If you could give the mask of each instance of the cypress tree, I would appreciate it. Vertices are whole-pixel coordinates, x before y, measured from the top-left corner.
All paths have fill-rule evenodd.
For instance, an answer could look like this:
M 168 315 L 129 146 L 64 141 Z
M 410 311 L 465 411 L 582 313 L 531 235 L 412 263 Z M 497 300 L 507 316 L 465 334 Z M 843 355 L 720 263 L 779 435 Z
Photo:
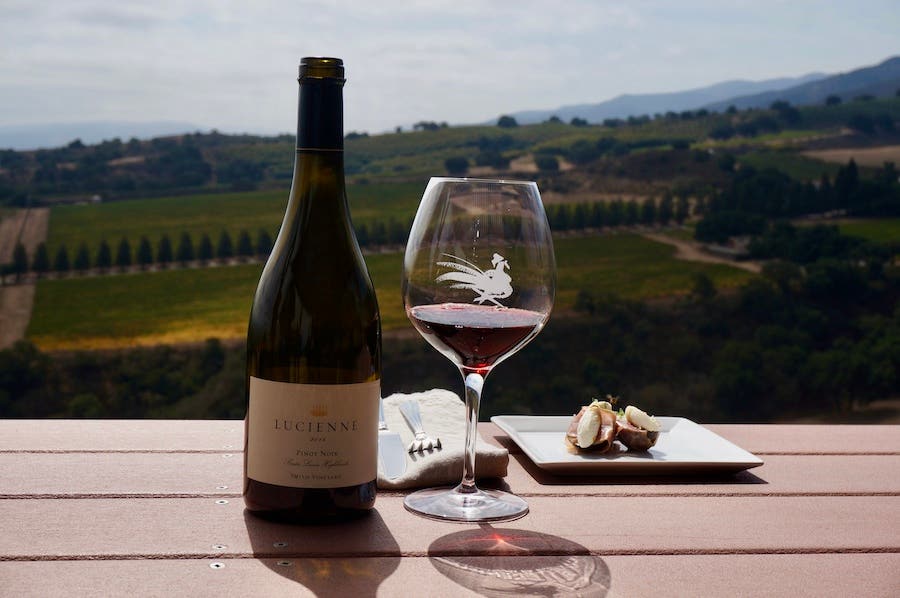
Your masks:
M 32 262 L 32 271 L 36 273 L 39 278 L 48 272 L 50 268 L 50 263 L 48 251 L 45 242 L 41 242 L 37 247 Z
M 56 272 L 68 272 L 70 269 L 70 265 L 68 252 L 64 244 L 61 244 L 56 253 L 53 267 Z
M 645 225 L 651 225 L 656 221 L 657 215 L 656 200 L 652 197 L 645 200 L 641 206 L 640 219 L 641 223 Z
M 236 254 L 242 258 L 252 257 L 254 251 L 253 244 L 250 235 L 246 229 L 242 229 L 239 234 Z
M 679 225 L 683 224 L 690 214 L 690 207 L 688 198 L 685 196 L 679 195 L 676 200 L 674 218 Z
M 615 199 L 610 204 L 607 213 L 607 217 L 608 225 L 614 227 L 619 226 L 624 223 L 625 209 L 624 201 L 620 199 Z
M 553 218 L 550 222 L 552 229 L 560 231 L 569 230 L 571 223 L 571 210 L 567 204 L 561 204 L 556 206 L 554 213 Z
M 229 233 L 225 230 L 223 230 L 219 237 L 215 255 L 224 263 L 230 258 L 234 256 L 233 244 Z
M 183 232 L 180 237 L 176 253 L 177 260 L 183 265 L 185 265 L 190 261 L 195 260 L 195 253 L 192 239 L 189 233 Z
M 377 221 L 372 225 L 371 237 L 371 241 L 374 245 L 378 246 L 386 244 L 387 240 L 387 230 L 385 225 L 382 221 Z
M 95 263 L 95 266 L 102 271 L 104 271 L 112 266 L 112 260 L 111 249 L 107 241 L 104 238 L 100 243 Z
M 633 225 L 638 222 L 640 214 L 640 209 L 636 200 L 626 202 L 625 207 L 624 224 L 629 225 Z
M 370 242 L 369 230 L 366 224 L 362 223 L 356 227 L 356 232 L 357 240 L 360 246 L 363 247 L 367 246 Z
M 73 265 L 74 269 L 83 272 L 90 268 L 90 260 L 89 251 L 86 243 L 82 242 L 77 250 Z
M 28 269 L 28 257 L 27 252 L 24 246 L 21 242 L 17 242 L 14 248 L 12 273 L 15 275 L 16 282 L 18 282 Z
M 664 226 L 668 225 L 671 220 L 672 220 L 674 212 L 674 202 L 670 193 L 666 192 L 659 203 L 657 211 L 657 221 Z
M 118 244 L 115 262 L 115 265 L 123 271 L 132 264 L 132 254 L 130 244 L 127 238 L 123 237 Z
M 165 269 L 173 260 L 173 254 L 171 240 L 167 234 L 163 234 L 157 246 L 157 262 Z
M 152 247 L 148 239 L 144 236 L 142 236 L 137 250 L 136 260 L 142 271 L 145 270 L 149 265 L 153 263 L 153 258 Z
M 591 212 L 590 223 L 593 228 L 600 228 L 608 224 L 608 216 L 607 218 L 608 210 L 606 204 L 603 202 L 597 202 L 592 205 Z
M 257 236 L 256 253 L 259 256 L 267 257 L 271 252 L 273 244 L 272 238 L 268 231 L 264 229 L 260 229 Z
M 579 203 L 575 205 L 572 214 L 572 218 L 571 225 L 574 230 L 582 230 L 588 226 L 588 214 L 587 205 L 583 203 Z
M 387 237 L 388 235 L 388 242 L 393 245 L 405 245 L 407 238 L 407 232 L 401 223 L 391 216 L 388 222 Z
M 208 234 L 204 233 L 201 238 L 197 253 L 197 258 L 204 266 L 214 255 L 214 249 L 210 238 Z

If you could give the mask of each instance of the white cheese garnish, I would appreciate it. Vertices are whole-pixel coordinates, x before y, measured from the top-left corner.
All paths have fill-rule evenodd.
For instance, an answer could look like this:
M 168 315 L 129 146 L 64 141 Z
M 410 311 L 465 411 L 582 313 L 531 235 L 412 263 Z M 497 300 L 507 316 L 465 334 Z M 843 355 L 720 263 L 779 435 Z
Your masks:
M 597 410 L 593 408 L 588 408 L 579 421 L 577 429 L 577 439 L 576 443 L 578 447 L 585 449 L 589 448 L 593 443 L 600 428 L 601 422 L 599 414 Z
M 660 430 L 660 425 L 654 417 L 649 415 L 639 408 L 632 406 L 628 406 L 625 410 L 625 417 L 628 422 L 638 427 L 648 431 L 655 432 Z

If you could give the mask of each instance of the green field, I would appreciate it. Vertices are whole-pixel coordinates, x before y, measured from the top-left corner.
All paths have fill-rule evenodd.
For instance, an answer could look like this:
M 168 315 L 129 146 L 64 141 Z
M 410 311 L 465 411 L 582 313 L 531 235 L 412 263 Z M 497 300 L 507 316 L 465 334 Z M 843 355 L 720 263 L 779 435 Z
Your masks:
M 795 180 L 806 181 L 820 181 L 824 173 L 833 178 L 842 165 L 814 159 L 792 151 L 756 151 L 745 154 L 739 158 L 739 162 L 753 167 L 758 170 L 773 169 L 780 170 Z
M 877 243 L 900 242 L 900 218 L 886 218 L 882 219 L 858 219 L 843 221 L 838 224 L 841 233 L 848 235 L 864 238 Z
M 150 273 L 40 281 L 27 337 L 44 350 L 91 349 L 199 341 L 210 337 L 239 338 L 244 336 L 252 296 L 261 268 L 258 264 L 190 270 L 173 270 Z M 680 261 L 673 258 L 674 248 L 631 234 L 565 239 L 556 242 L 558 269 L 557 310 L 572 309 L 578 290 L 585 289 L 597 296 L 609 293 L 635 299 L 644 299 L 683 293 L 691 288 L 693 274 L 704 272 L 721 287 L 737 285 L 751 276 L 747 272 L 727 266 Z M 365 257 L 377 291 L 385 331 L 408 327 L 400 296 L 400 274 L 402 254 L 372 254 Z
M 214 244 L 223 230 L 227 230 L 235 242 L 240 229 L 246 229 L 254 239 L 259 229 L 265 229 L 274 237 L 281 223 L 288 196 L 288 190 L 267 190 L 238 193 L 179 196 L 84 205 L 67 205 L 52 208 L 48 236 L 48 250 L 53 256 L 61 244 L 65 244 L 71 257 L 81 242 L 87 243 L 92 256 L 96 254 L 100 242 L 104 239 L 114 246 L 123 237 L 128 238 L 134 252 L 141 237 L 145 236 L 155 245 L 163 234 L 168 234 L 174 247 L 183 231 L 191 234 L 196 245 L 203 233 L 209 234 Z M 427 179 L 419 183 L 349 185 L 348 195 L 355 224 L 393 218 L 404 224 L 413 217 Z

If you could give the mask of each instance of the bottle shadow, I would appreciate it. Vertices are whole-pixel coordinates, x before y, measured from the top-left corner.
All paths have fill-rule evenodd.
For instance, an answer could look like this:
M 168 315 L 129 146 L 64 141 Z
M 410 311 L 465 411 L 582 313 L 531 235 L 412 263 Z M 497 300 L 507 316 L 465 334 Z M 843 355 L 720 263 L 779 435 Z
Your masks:
M 254 557 L 275 573 L 299 584 L 318 596 L 333 596 L 338 587 L 342 594 L 363 597 L 375 597 L 380 584 L 393 574 L 400 564 L 399 546 L 377 510 L 352 521 L 309 525 L 283 524 L 262 519 L 245 510 L 244 518 Z M 362 556 L 374 554 L 387 556 Z
M 592 555 L 586 547 L 561 537 L 520 529 L 497 528 L 483 523 L 478 529 L 471 529 L 442 536 L 429 545 L 428 556 L 433 566 L 445 576 L 461 586 L 487 597 L 576 595 L 601 598 L 609 594 L 612 580 L 609 568 L 602 558 Z

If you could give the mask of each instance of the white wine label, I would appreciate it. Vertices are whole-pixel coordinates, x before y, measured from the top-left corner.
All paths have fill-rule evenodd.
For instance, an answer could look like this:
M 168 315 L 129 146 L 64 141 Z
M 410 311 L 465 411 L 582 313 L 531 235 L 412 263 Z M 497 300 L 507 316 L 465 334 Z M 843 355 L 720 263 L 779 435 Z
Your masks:
M 247 476 L 255 480 L 274 485 L 304 488 L 334 488 L 356 485 L 375 480 L 377 471 L 377 434 L 378 402 L 380 398 L 380 381 L 352 384 L 325 385 L 282 383 L 251 377 L 246 445 Z

